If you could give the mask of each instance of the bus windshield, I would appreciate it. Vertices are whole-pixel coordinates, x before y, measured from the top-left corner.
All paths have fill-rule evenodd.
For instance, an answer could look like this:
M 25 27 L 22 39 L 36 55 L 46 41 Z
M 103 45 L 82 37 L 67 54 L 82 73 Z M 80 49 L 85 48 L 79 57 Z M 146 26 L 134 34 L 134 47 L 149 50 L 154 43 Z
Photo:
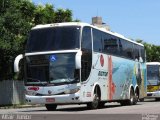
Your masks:
M 26 73 L 26 80 L 27 84 L 64 84 L 75 83 L 79 82 L 79 70 L 75 69 L 75 53 L 62 53 L 60 54 L 42 55 L 36 56 L 32 56 L 26 57 L 27 66 Z
M 31 30 L 28 41 L 27 40 L 26 52 L 39 52 L 46 51 L 59 50 L 63 50 L 78 49 L 80 45 L 79 46 L 80 27 L 78 26 L 65 26 L 61 27 L 52 27 L 36 29 Z
M 75 54 L 55 54 L 50 57 L 49 73 L 50 84 L 51 83 L 55 84 L 58 83 L 72 83 L 77 81 L 78 79 L 79 81 L 79 76 L 78 72 L 75 68 Z
M 157 65 L 148 65 L 147 68 L 147 76 L 148 84 L 151 85 L 157 85 L 157 84 L 159 80 L 159 66 Z

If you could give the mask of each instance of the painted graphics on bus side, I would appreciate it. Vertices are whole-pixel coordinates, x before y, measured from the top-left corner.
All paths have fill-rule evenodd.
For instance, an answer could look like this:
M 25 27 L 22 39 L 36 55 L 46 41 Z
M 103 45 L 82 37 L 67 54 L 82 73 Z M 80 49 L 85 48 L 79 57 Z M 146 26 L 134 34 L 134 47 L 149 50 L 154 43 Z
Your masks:
M 130 87 L 132 84 L 135 90 L 137 86 L 139 86 L 140 92 L 140 93 L 139 97 L 142 98 L 145 96 L 146 96 L 146 89 L 147 91 L 146 84 L 147 84 L 145 78 L 146 80 L 146 72 L 145 65 L 144 63 L 140 64 L 139 62 L 135 62 L 131 60 L 129 60 L 122 58 L 108 55 L 100 54 L 97 53 L 93 55 L 93 64 L 94 68 L 92 68 L 91 73 L 86 83 L 85 82 L 85 86 L 89 86 L 89 84 L 94 84 L 94 83 L 99 85 L 101 89 L 101 100 L 105 100 L 109 101 L 116 100 L 128 99 L 129 97 L 129 93 Z M 84 89 L 82 87 L 84 100 L 91 100 L 83 93 L 87 93 L 90 91 L 94 92 L 93 91 L 94 87 L 91 86 L 89 89 L 89 87 L 85 88 L 83 85 Z M 105 60 L 100 60 L 103 58 Z

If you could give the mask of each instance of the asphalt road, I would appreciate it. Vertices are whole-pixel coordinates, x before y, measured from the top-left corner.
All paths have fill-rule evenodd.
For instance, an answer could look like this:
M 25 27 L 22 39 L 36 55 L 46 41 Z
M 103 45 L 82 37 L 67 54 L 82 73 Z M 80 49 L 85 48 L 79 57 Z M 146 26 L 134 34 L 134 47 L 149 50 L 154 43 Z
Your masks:
M 49 119 L 58 120 L 82 120 L 80 119 L 85 120 L 160 120 L 160 102 L 156 102 L 153 100 L 148 100 L 144 102 L 138 102 L 138 104 L 137 105 L 129 106 L 121 106 L 120 104 L 116 103 L 107 103 L 104 108 L 95 110 L 88 110 L 86 106 L 87 105 L 68 105 L 58 106 L 57 110 L 55 111 L 47 111 L 45 107 L 24 108 L 16 109 L 0 109 L 0 119 L 14 119 L 18 120 L 27 119 L 41 120 L 39 119 L 46 120 L 51 120 Z

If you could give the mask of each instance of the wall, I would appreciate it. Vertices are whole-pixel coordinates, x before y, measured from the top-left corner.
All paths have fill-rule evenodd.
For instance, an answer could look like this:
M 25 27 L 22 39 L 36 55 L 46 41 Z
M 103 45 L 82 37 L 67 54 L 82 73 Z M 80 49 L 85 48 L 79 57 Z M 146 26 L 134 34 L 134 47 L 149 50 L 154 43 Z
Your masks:
M 6 105 L 19 104 L 23 104 L 25 103 L 24 90 L 24 83 L 23 81 L 11 80 L 2 80 L 4 81 L 0 81 L 0 106 Z

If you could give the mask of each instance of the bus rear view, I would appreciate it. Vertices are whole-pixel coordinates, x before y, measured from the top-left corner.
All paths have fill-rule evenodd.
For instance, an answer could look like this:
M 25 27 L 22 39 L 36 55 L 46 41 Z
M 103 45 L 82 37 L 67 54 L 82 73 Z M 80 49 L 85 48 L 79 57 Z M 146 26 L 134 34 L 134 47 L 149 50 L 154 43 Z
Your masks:
M 147 90 L 147 97 L 155 98 L 158 102 L 160 99 L 160 63 L 158 62 L 148 62 L 147 65 L 147 79 L 148 83 Z

